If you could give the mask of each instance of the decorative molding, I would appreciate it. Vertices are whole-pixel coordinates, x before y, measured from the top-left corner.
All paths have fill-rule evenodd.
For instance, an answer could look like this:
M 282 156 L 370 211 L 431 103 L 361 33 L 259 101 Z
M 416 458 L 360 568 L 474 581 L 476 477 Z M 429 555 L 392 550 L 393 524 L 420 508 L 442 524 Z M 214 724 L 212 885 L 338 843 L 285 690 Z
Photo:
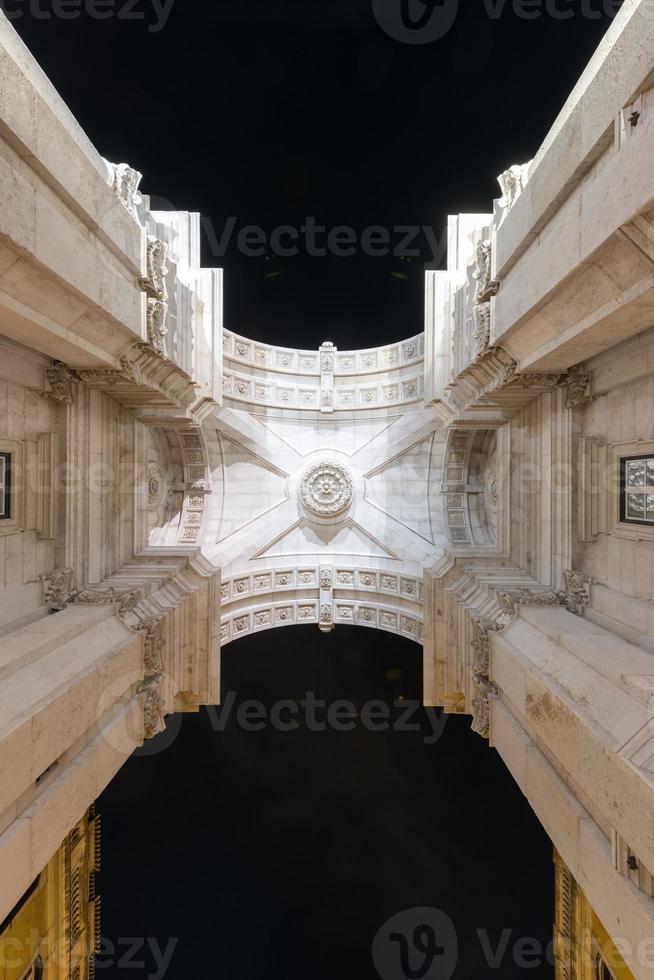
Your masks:
M 497 179 L 502 191 L 502 196 L 498 202 L 499 206 L 504 209 L 504 217 L 512 208 L 524 189 L 528 180 L 529 170 L 532 161 L 522 165 L 514 165 L 499 175 Z
M 473 688 L 472 709 L 472 716 L 471 730 L 487 740 L 490 736 L 490 699 L 498 695 L 498 688 L 490 679 L 490 659 L 491 655 L 490 630 L 497 630 L 497 626 L 484 623 L 477 621 L 473 625 L 474 635 L 471 644 L 474 656 L 471 667 Z
M 564 573 L 565 585 L 565 591 L 559 593 L 560 602 L 565 605 L 568 611 L 579 616 L 583 616 L 585 609 L 591 605 L 591 588 L 593 584 L 597 584 L 597 580 L 588 575 L 567 569 Z
M 424 381 L 422 366 L 424 355 L 424 334 L 400 343 L 370 350 L 341 352 L 328 341 L 315 351 L 270 347 L 223 330 L 224 368 L 222 382 L 224 397 L 250 405 L 275 408 L 291 408 L 328 414 L 339 411 L 398 406 L 418 402 L 423 395 Z
M 500 285 L 499 281 L 492 279 L 492 247 L 490 241 L 486 240 L 477 243 L 475 250 L 475 269 L 473 276 L 476 283 L 475 300 L 476 305 L 486 303 L 499 292 Z
M 154 675 L 163 671 L 163 666 L 161 656 L 165 643 L 162 633 L 164 617 L 157 619 L 153 618 L 142 621 L 140 628 L 144 631 L 144 666 L 146 676 Z
M 478 360 L 490 346 L 491 334 L 491 301 L 477 304 L 474 308 L 474 312 L 475 328 L 473 340 L 473 359 Z
M 161 300 L 150 296 L 147 301 L 147 312 L 146 316 L 147 334 L 148 339 L 147 345 L 158 357 L 167 358 L 166 337 L 168 331 L 166 325 L 167 303 Z
M 311 466 L 303 475 L 300 482 L 299 491 L 300 500 L 305 508 L 313 514 L 323 518 L 331 517 L 343 512 L 350 506 L 353 496 L 353 483 L 351 475 L 345 467 L 338 463 L 330 461 L 322 461 Z
M 566 408 L 573 409 L 588 404 L 594 400 L 591 389 L 592 385 L 592 378 L 591 373 L 584 370 L 582 364 L 575 367 L 571 368 L 563 383 L 567 389 Z
M 113 587 L 92 587 L 81 590 L 77 595 L 75 601 L 80 604 L 92 604 L 113 605 L 117 616 L 122 619 L 134 611 L 143 598 L 143 593 L 140 588 L 118 590 Z
M 159 673 L 147 678 L 138 686 L 137 693 L 145 695 L 143 707 L 144 715 L 144 739 L 148 740 L 153 738 L 165 730 L 164 702 L 159 691 L 163 680 L 163 673 Z
M 45 369 L 46 387 L 43 394 L 57 401 L 66 405 L 72 405 L 74 400 L 73 391 L 73 383 L 77 381 L 77 375 L 67 365 L 62 362 L 57 360 L 53 360 L 50 367 Z
M 111 187 L 118 198 L 127 210 L 135 219 L 139 221 L 137 208 L 142 202 L 142 197 L 138 190 L 142 178 L 142 174 L 125 163 L 116 164 L 106 161 L 111 169 L 113 176 Z
M 168 271 L 166 264 L 166 259 L 168 247 L 167 242 L 149 236 L 146 255 L 146 274 L 138 280 L 143 290 L 147 292 L 149 297 L 163 302 L 167 299 L 166 278 Z
M 473 716 L 471 727 L 472 731 L 486 739 L 490 738 L 490 700 L 498 695 L 498 687 L 486 677 L 474 673 L 473 680 L 476 692 L 472 702 Z
M 320 410 L 322 414 L 332 414 L 334 410 L 334 381 L 335 357 L 337 349 L 332 342 L 325 342 L 319 347 L 320 365 Z
M 528 606 L 551 606 L 560 604 L 560 599 L 559 594 L 551 590 L 541 591 L 525 588 L 514 591 L 498 591 L 497 596 L 500 607 L 503 612 L 515 619 L 518 614 L 518 607 L 523 605 Z
M 72 586 L 74 574 L 72 568 L 61 568 L 55 570 L 47 575 L 42 575 L 41 580 L 44 586 L 44 595 L 43 600 L 50 613 L 58 612 L 64 609 L 68 603 L 73 601 L 76 595 Z

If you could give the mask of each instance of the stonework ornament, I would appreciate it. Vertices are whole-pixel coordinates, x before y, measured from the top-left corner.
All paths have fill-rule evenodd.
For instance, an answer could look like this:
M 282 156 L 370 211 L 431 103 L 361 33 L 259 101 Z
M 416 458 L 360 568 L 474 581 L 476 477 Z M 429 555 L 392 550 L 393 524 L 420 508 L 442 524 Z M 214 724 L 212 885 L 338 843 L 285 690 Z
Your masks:
M 105 605 L 114 604 L 117 616 L 122 619 L 129 613 L 133 612 L 143 597 L 140 589 L 134 589 L 118 590 L 112 587 L 106 588 L 87 588 L 79 592 L 76 597 L 76 601 L 81 604 L 100 604 Z
M 567 391 L 566 408 L 571 409 L 590 403 L 593 399 L 591 392 L 591 374 L 578 366 L 570 371 L 565 383 L 567 387 Z
M 144 710 L 144 737 L 147 741 L 165 730 L 164 703 L 159 690 L 164 674 L 158 673 L 148 678 L 138 687 L 138 693 L 145 693 Z
M 328 461 L 323 461 L 313 465 L 306 471 L 301 480 L 299 493 L 302 504 L 310 512 L 320 517 L 331 517 L 341 513 L 350 506 L 353 496 L 353 482 L 350 474 L 346 468 L 340 464 Z
M 334 629 L 332 604 L 322 604 L 320 608 L 319 628 L 321 632 L 328 633 Z
M 513 206 L 522 192 L 527 182 L 530 163 L 522 165 L 514 165 L 497 177 L 502 191 L 502 196 L 499 201 L 499 204 L 507 213 Z
M 490 345 L 491 331 L 491 307 L 490 302 L 477 304 L 474 309 L 475 324 L 474 341 L 474 358 L 476 359 L 482 356 Z
M 161 357 L 167 357 L 166 343 L 165 338 L 168 332 L 165 323 L 167 308 L 167 303 L 149 296 L 147 303 L 147 327 L 148 345 L 155 353 Z
M 479 675 L 474 675 L 474 681 L 476 692 L 472 702 L 473 711 L 472 730 L 483 738 L 488 739 L 490 735 L 490 699 L 498 694 L 497 686 L 486 677 Z
M 167 297 L 166 284 L 165 280 L 168 270 L 165 264 L 168 246 L 164 241 L 151 237 L 148 240 L 146 260 L 146 275 L 139 278 L 140 286 L 153 298 L 164 302 Z
M 488 628 L 479 626 L 477 629 L 477 634 L 471 644 L 474 654 L 472 670 L 473 674 L 488 677 L 490 669 L 490 641 Z
M 141 630 L 144 634 L 144 666 L 146 678 L 159 673 L 163 670 L 161 654 L 165 645 L 165 641 L 162 635 L 162 630 L 164 619 L 150 618 L 141 622 Z
M 143 201 L 139 191 L 139 185 L 142 178 L 142 174 L 125 163 L 116 164 L 108 163 L 113 172 L 112 188 L 119 199 L 131 215 L 138 220 L 137 206 Z
M 582 573 L 568 570 L 564 572 L 565 591 L 559 594 L 559 598 L 569 612 L 582 617 L 586 608 L 590 606 L 591 600 L 591 587 L 597 580 Z
M 492 296 L 496 295 L 499 289 L 499 282 L 491 278 L 492 258 L 492 250 L 490 241 L 481 241 L 477 243 L 475 251 L 475 261 L 476 267 L 473 277 L 477 284 L 475 295 L 475 303 L 480 304 L 488 302 Z
M 73 570 L 69 568 L 64 568 L 60 569 L 56 569 L 48 575 L 41 576 L 41 579 L 44 585 L 44 602 L 48 607 L 50 613 L 58 612 L 64 609 L 68 602 L 74 598 L 74 593 L 72 588 L 73 574 Z
M 57 360 L 53 360 L 50 367 L 45 370 L 46 381 L 48 386 L 44 394 L 59 402 L 68 405 L 73 404 L 73 390 L 72 385 L 77 379 L 76 375 L 67 365 L 62 362 Z
M 166 493 L 166 483 L 160 465 L 155 462 L 151 462 L 148 467 L 148 480 L 147 484 L 148 498 L 148 509 L 156 509 L 162 503 Z

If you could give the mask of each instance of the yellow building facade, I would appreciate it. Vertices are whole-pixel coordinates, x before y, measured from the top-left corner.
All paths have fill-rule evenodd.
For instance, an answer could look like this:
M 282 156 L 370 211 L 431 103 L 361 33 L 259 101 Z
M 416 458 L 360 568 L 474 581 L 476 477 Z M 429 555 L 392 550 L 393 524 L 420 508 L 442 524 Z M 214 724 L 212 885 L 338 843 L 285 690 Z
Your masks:
M 619 949 L 604 927 L 576 881 L 558 853 L 554 853 L 555 872 L 555 925 L 554 934 L 555 946 L 556 980 L 633 980 L 634 975 L 628 967 Z
M 100 942 L 100 900 L 96 892 L 96 876 L 100 869 L 100 817 L 92 806 L 64 840 L 58 850 L 6 918 L 0 925 L 0 980 L 91 980 L 95 975 L 94 957 Z

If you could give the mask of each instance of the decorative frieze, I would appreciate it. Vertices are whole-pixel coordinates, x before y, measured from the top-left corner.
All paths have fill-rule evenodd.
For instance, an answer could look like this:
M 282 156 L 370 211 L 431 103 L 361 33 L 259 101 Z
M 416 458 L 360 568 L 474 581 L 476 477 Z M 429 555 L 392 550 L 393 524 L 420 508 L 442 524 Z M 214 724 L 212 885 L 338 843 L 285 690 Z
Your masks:
M 524 588 L 516 590 L 510 591 L 497 591 L 497 597 L 501 610 L 513 619 L 518 616 L 518 606 L 551 606 L 560 604 L 559 594 L 550 590 L 541 591 Z
M 117 589 L 113 587 L 85 588 L 77 594 L 75 601 L 80 604 L 92 604 L 113 605 L 117 616 L 122 619 L 134 611 L 143 598 L 143 594 L 140 588 L 126 589 Z

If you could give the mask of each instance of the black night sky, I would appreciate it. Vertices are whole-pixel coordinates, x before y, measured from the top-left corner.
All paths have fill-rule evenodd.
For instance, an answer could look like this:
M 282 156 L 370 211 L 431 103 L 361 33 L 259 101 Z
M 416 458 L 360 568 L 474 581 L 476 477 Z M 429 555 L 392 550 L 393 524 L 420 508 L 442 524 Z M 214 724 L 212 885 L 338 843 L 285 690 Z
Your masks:
M 520 17 L 513 2 L 465 0 L 448 34 L 431 44 L 404 44 L 386 35 L 373 16 L 371 0 L 178 0 L 160 31 L 151 0 L 107 0 L 110 17 L 47 18 L 51 0 L 3 0 L 15 26 L 101 153 L 113 162 L 126 161 L 144 173 L 142 188 L 158 207 L 200 211 L 208 220 L 203 238 L 203 264 L 225 267 L 225 326 L 271 343 L 312 348 L 328 338 L 344 349 L 388 343 L 422 331 L 424 266 L 444 267 L 444 256 L 429 243 L 442 240 L 448 212 L 489 211 L 500 171 L 532 158 L 610 22 L 608 0 L 561 0 L 526 4 Z M 441 909 L 454 923 L 460 948 L 454 978 L 554 976 L 532 951 L 552 937 L 551 846 L 496 753 L 469 731 L 469 718 L 450 718 L 436 744 L 424 744 L 432 725 L 423 711 L 418 732 L 310 732 L 303 717 L 299 732 L 243 732 L 233 714 L 220 732 L 206 712 L 171 721 L 170 733 L 131 760 L 99 801 L 104 820 L 103 931 L 109 952 L 98 964 L 98 976 L 160 976 L 151 948 L 178 939 L 165 976 L 170 980 L 209 976 L 235 980 L 372 980 L 378 976 L 370 949 L 375 933 L 393 914 L 422 905 Z M 340 627 L 330 637 L 304 626 L 240 640 L 223 653 L 223 692 L 272 704 L 280 698 L 350 699 L 359 707 L 369 700 L 421 697 L 420 647 L 390 635 Z M 302 226 L 310 217 L 328 229 L 345 224 L 360 234 L 373 224 L 389 230 L 394 245 L 398 226 L 427 226 L 417 256 L 340 256 L 251 257 L 238 252 L 237 231 L 251 224 L 270 234 L 279 225 Z M 223 256 L 214 249 L 230 217 L 236 230 Z M 146 951 L 129 947 L 128 937 L 149 937 Z M 503 941 L 496 967 L 487 962 Z

